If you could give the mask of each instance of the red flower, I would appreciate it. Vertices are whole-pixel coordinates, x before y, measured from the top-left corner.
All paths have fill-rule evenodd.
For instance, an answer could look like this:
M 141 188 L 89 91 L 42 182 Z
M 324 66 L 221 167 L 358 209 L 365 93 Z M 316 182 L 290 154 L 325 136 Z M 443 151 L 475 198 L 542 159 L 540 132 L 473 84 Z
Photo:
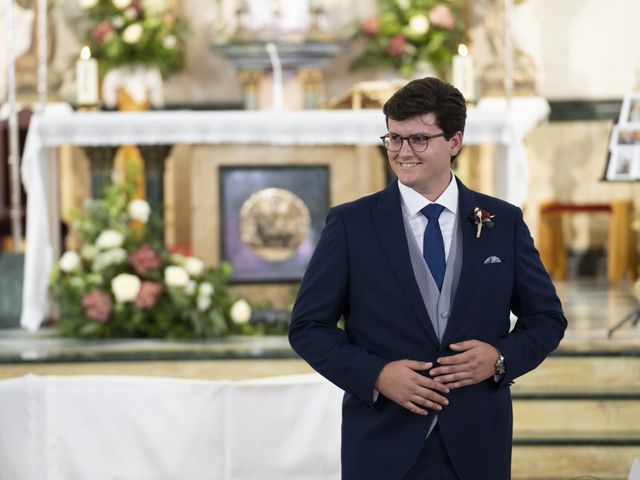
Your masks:
M 161 267 L 161 259 L 159 254 L 151 247 L 147 244 L 144 244 L 137 250 L 130 255 L 128 259 L 129 264 L 131 265 L 138 275 L 144 275 Z
M 108 22 L 102 22 L 97 24 L 94 29 L 92 34 L 95 41 L 100 44 L 104 41 L 106 37 L 114 31 L 113 26 Z
M 405 52 L 406 48 L 406 38 L 402 34 L 397 34 L 390 40 L 389 45 L 387 50 L 390 56 L 401 56 Z
M 364 34 L 370 37 L 373 37 L 378 34 L 379 30 L 379 23 L 377 17 L 373 16 L 375 17 L 370 17 L 366 19 L 361 22 L 361 29 Z
M 112 303 L 110 297 L 102 291 L 97 290 L 93 290 L 83 296 L 82 300 L 82 304 L 85 310 L 85 315 L 90 319 L 96 322 L 103 323 L 107 321 L 112 309 Z
M 136 307 L 143 309 L 148 309 L 153 308 L 164 291 L 163 285 L 159 282 L 143 281 L 136 299 L 135 302 Z

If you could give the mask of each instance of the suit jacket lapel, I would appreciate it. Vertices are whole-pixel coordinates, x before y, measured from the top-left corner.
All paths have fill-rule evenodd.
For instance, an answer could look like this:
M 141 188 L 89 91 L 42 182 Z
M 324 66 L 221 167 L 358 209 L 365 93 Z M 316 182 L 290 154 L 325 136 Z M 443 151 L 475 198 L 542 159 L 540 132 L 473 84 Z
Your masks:
M 470 223 L 469 219 L 475 207 L 481 207 L 476 195 L 457 179 L 459 188 L 459 221 L 461 222 L 462 236 L 463 262 L 458 288 L 455 294 L 454 301 L 449 321 L 451 322 L 446 331 L 443 345 L 448 345 L 449 338 L 459 322 L 466 318 L 468 308 L 475 289 L 477 287 L 486 245 L 486 234 L 476 238 L 476 226 Z
M 378 207 L 372 209 L 372 213 L 377 232 L 394 274 L 406 295 L 412 308 L 419 319 L 422 326 L 433 341 L 438 343 L 437 337 L 430 320 L 415 278 L 410 258 L 407 240 L 404 227 L 402 210 L 399 189 L 395 181 L 382 192 Z

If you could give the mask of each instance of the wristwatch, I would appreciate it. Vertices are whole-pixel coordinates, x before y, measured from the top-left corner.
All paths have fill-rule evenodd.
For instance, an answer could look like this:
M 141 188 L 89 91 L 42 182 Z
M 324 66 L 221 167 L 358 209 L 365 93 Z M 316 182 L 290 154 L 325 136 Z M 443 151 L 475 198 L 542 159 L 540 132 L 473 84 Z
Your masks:
M 502 354 L 499 351 L 499 356 L 495 364 L 495 375 L 502 375 L 506 374 L 506 369 L 505 360 Z

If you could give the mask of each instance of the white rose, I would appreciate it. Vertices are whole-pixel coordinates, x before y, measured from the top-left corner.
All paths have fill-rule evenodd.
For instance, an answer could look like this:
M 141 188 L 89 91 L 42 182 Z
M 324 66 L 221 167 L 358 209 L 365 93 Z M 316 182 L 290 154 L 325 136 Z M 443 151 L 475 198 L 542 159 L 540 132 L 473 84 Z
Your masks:
M 199 311 L 206 311 L 211 305 L 211 298 L 207 296 L 199 296 L 197 300 L 197 307 Z
M 201 296 L 211 296 L 214 292 L 214 286 L 209 282 L 204 282 L 200 285 L 199 294 Z
M 59 261 L 59 266 L 62 271 L 66 273 L 69 273 L 79 268 L 81 264 L 81 259 L 77 252 L 73 251 L 66 251 L 62 256 Z
M 118 302 L 133 302 L 136 298 L 139 292 L 141 285 L 141 281 L 137 276 L 129 274 L 123 273 L 113 278 L 111 283 L 111 287 L 115 297 Z
M 126 19 L 129 20 L 133 20 L 137 18 L 138 17 L 138 13 L 136 9 L 130 7 L 125 10 L 123 14 Z
M 140 39 L 142 35 L 143 31 L 143 27 L 138 23 L 134 23 L 125 28 L 122 37 L 124 42 L 128 44 L 136 44 Z
M 79 0 L 79 5 L 83 10 L 89 9 L 95 6 L 98 2 L 98 0 Z
M 100 249 L 105 250 L 119 247 L 123 244 L 124 238 L 122 234 L 114 230 L 104 230 L 98 237 L 95 243 L 96 247 Z
M 251 317 L 252 312 L 251 307 L 247 301 L 243 299 L 240 299 L 233 304 L 230 310 L 230 315 L 233 322 L 237 324 L 243 324 L 248 323 Z
M 409 27 L 412 32 L 416 35 L 422 35 L 426 34 L 430 26 L 429 21 L 426 15 L 415 15 L 411 17 L 409 23 Z
M 163 45 L 166 49 L 171 49 L 175 48 L 177 44 L 177 40 L 175 36 L 173 35 L 168 35 L 164 37 L 163 42 L 162 41 Z
M 119 29 L 123 27 L 124 25 L 124 20 L 122 16 L 119 16 L 114 19 L 113 18 L 112 24 L 114 28 Z M 118 174 L 114 171 L 112 174 L 112 179 L 115 175 L 117 178 Z M 114 179 L 114 183 L 116 183 L 121 179 Z
M 149 204 L 145 200 L 135 199 L 130 202 L 127 210 L 130 217 L 134 220 L 139 221 L 143 223 L 147 223 L 151 210 Z
M 198 276 L 202 273 L 204 269 L 204 265 L 203 261 L 195 257 L 187 257 L 184 262 L 184 266 L 188 273 L 192 276 Z
M 171 287 L 187 287 L 190 279 L 188 272 L 184 268 L 177 266 L 170 266 L 165 269 L 164 277 L 166 284 Z
M 131 0 L 112 0 L 112 2 L 116 8 L 121 9 L 121 10 L 126 8 L 131 4 Z

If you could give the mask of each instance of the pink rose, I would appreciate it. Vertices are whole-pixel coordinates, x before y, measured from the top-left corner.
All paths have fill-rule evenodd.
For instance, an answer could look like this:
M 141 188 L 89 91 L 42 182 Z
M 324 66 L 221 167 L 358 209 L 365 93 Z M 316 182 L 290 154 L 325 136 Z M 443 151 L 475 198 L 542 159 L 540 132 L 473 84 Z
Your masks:
M 148 281 L 143 281 L 136 299 L 135 302 L 136 307 L 143 309 L 148 309 L 153 308 L 164 291 L 164 287 L 161 283 Z
M 115 28 L 108 22 L 102 22 L 97 24 L 94 29 L 92 35 L 95 41 L 100 44 L 104 42 L 108 35 L 112 34 Z
M 85 315 L 92 320 L 99 323 L 103 323 L 107 321 L 112 309 L 112 303 L 110 297 L 102 291 L 97 290 L 93 290 L 83 296 L 82 300 L 82 304 L 85 310 Z
M 449 8 L 446 5 L 440 4 L 431 9 L 429 16 L 429 20 L 433 26 L 449 30 L 454 30 L 456 25 L 456 21 L 454 16 Z
M 379 30 L 379 23 L 377 17 L 370 17 L 361 22 L 361 29 L 365 35 L 370 36 L 368 37 L 373 37 L 378 34 Z
M 131 265 L 138 275 L 144 275 L 161 267 L 161 259 L 159 254 L 151 247 L 147 244 L 144 244 L 137 250 L 130 255 L 128 259 L 129 264 Z
M 403 35 L 400 34 L 393 36 L 389 43 L 387 51 L 388 51 L 389 55 L 394 56 L 401 56 L 405 52 L 406 46 L 406 39 Z

